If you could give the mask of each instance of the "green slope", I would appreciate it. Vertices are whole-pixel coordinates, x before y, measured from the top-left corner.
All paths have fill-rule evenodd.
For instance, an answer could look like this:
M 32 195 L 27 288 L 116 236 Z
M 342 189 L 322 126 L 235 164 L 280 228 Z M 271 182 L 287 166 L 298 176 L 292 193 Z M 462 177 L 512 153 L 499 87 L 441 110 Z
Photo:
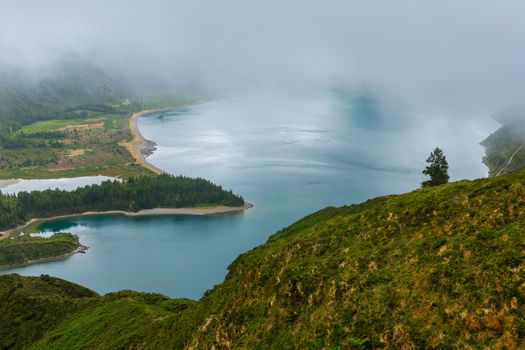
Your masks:
M 480 143 L 485 149 L 485 155 L 482 162 L 488 167 L 490 176 L 495 176 L 510 172 L 525 167 L 525 110 L 517 109 L 513 109 L 499 115 L 496 119 L 501 125 L 499 129 Z
M 58 279 L 46 276 L 38 277 L 21 277 L 17 275 L 7 275 L 0 278 L 0 324 L 0 349 L 18 349 L 25 348 L 31 343 L 44 336 L 44 332 L 53 327 L 72 314 L 96 302 L 97 294 L 83 287 Z
M 51 279 L 55 286 L 63 285 L 64 290 L 48 291 L 49 278 L 40 279 L 6 276 L 0 278 L 0 315 L 9 312 L 10 318 L 0 318 L 0 329 L 20 337 L 19 348 L 51 349 L 108 348 L 274 349 L 421 348 L 525 348 L 525 263 L 525 169 L 495 178 L 458 182 L 396 196 L 381 197 L 356 205 L 321 210 L 276 233 L 265 244 L 242 255 L 232 263 L 225 281 L 208 292 L 197 302 L 169 299 L 158 295 L 124 292 L 104 296 L 66 295 L 73 286 L 63 281 Z M 28 297 L 51 301 L 29 304 L 22 301 Z M 13 285 L 21 285 L 13 294 L 5 291 Z M 52 318 L 52 322 L 40 322 L 35 316 Z M 25 288 L 28 283 L 43 285 L 38 288 Z M 28 320 L 14 325 L 10 319 Z M 25 336 L 22 327 L 32 330 Z
M 0 66 L 0 178 L 39 178 L 101 175 L 124 177 L 151 174 L 148 170 L 137 164 L 125 147 L 132 137 L 127 119 L 131 112 L 147 109 L 172 107 L 202 101 L 205 96 L 196 92 L 181 92 L 157 82 L 126 76 L 112 69 L 69 57 L 37 72 L 31 72 Z
M 114 69 L 102 67 L 87 61 L 70 57 L 65 58 L 46 68 L 45 72 L 32 73 L 25 70 L 18 70 L 0 67 L 0 136 L 6 138 L 9 133 L 32 123 L 45 120 L 68 119 L 83 118 L 103 114 L 123 114 L 144 109 L 172 107 L 183 104 L 194 103 L 210 97 L 198 92 L 182 92 L 160 82 L 146 80 L 127 76 Z
M 116 74 L 110 74 L 94 65 L 84 62 L 69 61 L 67 60 L 52 68 L 50 73 L 37 79 L 30 77 L 27 72 L 7 71 L 0 71 L 0 127 L 15 130 L 24 125 L 40 120 L 79 117 L 73 111 L 84 105 L 98 106 L 106 111 L 111 108 L 110 104 L 117 102 L 131 94 L 124 79 Z

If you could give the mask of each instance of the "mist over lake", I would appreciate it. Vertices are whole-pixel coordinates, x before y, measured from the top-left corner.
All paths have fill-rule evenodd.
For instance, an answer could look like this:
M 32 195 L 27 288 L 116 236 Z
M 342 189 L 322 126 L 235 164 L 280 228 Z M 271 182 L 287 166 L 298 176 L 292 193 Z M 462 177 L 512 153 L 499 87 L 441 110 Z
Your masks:
M 154 165 L 170 173 L 207 178 L 241 195 L 256 206 L 241 214 L 200 217 L 185 216 L 129 218 L 120 216 L 79 217 L 53 221 L 42 225 L 41 230 L 70 231 L 79 235 L 81 242 L 91 247 L 86 254 L 78 254 L 66 260 L 3 271 L 31 275 L 49 274 L 81 284 L 102 293 L 124 289 L 157 292 L 174 297 L 200 298 L 204 292 L 223 280 L 229 264 L 239 255 L 265 242 L 270 235 L 313 211 L 326 207 L 356 203 L 376 196 L 409 191 L 419 187 L 427 155 L 436 146 L 442 147 L 449 160 L 451 180 L 484 177 L 488 172 L 481 162 L 484 150 L 478 143 L 497 127 L 489 115 L 477 116 L 475 120 L 468 116 L 430 115 L 412 109 L 401 101 L 376 94 L 369 90 L 331 88 L 303 91 L 285 91 L 269 89 L 253 89 L 221 96 L 210 102 L 150 115 L 139 120 L 138 125 L 144 137 L 157 142 L 157 150 L 147 159 Z

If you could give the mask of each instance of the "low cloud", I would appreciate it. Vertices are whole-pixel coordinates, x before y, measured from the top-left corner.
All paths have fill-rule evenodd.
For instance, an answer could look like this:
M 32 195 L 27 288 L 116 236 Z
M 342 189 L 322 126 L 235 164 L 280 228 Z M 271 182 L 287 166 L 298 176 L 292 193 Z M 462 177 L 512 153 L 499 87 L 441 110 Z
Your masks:
M 342 84 L 367 87 L 396 94 L 414 105 L 435 106 L 460 111 L 493 111 L 521 103 L 525 89 L 525 47 L 521 43 L 525 27 L 523 17 L 525 2 L 514 0 L 499 2 L 481 0 L 425 2 L 413 0 L 389 1 L 307 1 L 291 0 L 243 1 L 239 0 L 149 1 L 98 0 L 82 1 L 50 0 L 46 1 L 10 0 L 3 2 L 0 14 L 0 62 L 5 67 L 15 67 L 35 72 L 42 71 L 65 56 L 72 56 L 140 77 L 150 77 L 181 85 L 191 84 L 224 90 L 256 85 L 296 87 Z

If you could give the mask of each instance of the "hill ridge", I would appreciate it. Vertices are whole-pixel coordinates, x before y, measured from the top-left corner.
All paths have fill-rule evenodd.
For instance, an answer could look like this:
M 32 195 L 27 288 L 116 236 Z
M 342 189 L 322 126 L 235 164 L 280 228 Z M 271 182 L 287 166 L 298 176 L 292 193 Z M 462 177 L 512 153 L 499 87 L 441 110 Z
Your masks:
M 2 343 L 0 347 L 43 349 L 110 348 L 139 348 L 234 349 L 255 348 L 308 349 L 385 348 L 523 348 L 525 336 L 525 275 L 523 271 L 525 248 L 525 169 L 494 178 L 461 181 L 427 189 L 419 189 L 406 194 L 380 197 L 355 205 L 320 210 L 277 232 L 266 243 L 239 256 L 229 267 L 226 280 L 209 291 L 198 301 L 168 298 L 160 295 L 126 291 L 84 298 L 27 293 L 30 297 L 48 301 L 25 310 L 16 296 L 24 293 L 28 277 L 2 276 L 0 282 L 0 339 L 23 339 L 15 345 Z M 32 283 L 42 283 L 40 290 L 48 290 L 49 276 L 43 279 L 31 278 Z M 18 306 L 16 319 L 24 319 L 25 323 L 12 326 L 13 304 Z M 54 283 L 68 290 L 77 288 L 61 280 Z M 13 294 L 6 291 L 21 283 L 21 290 Z M 33 331 L 28 335 L 22 332 L 29 327 Z

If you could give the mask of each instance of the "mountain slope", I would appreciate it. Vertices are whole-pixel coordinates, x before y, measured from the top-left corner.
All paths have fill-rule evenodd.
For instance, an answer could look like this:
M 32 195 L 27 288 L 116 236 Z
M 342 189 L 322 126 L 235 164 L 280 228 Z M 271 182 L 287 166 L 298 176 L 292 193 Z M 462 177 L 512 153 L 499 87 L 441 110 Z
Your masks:
M 204 96 L 198 94 L 177 91 L 161 83 L 124 74 L 115 68 L 105 67 L 69 57 L 47 67 L 30 72 L 26 70 L 0 66 L 0 178 L 38 178 L 101 175 L 125 177 L 151 174 L 151 170 L 141 166 L 141 162 L 137 162 L 126 147 L 131 147 L 129 143 L 132 137 L 129 121 L 129 113 L 141 110 L 179 106 L 199 100 Z
M 180 90 L 166 82 L 134 76 L 113 67 L 103 67 L 81 59 L 77 57 L 66 57 L 45 68 L 33 73 L 27 70 L 4 67 L 0 67 L 0 136 L 8 134 L 19 129 L 23 126 L 42 120 L 59 119 L 83 118 L 83 114 L 97 112 L 113 114 L 125 114 L 143 109 L 172 107 L 178 105 L 200 101 L 210 97 L 199 90 Z
M 95 301 L 96 293 L 85 288 L 62 280 L 46 276 L 36 277 L 21 277 L 17 275 L 6 275 L 0 277 L 0 307 L 2 311 L 0 315 L 0 345 L 0 349 L 24 348 L 44 335 L 45 331 L 51 328 L 71 314 L 86 307 L 91 302 Z
M 525 348 L 525 234 L 525 169 L 502 176 L 472 181 L 463 181 L 395 196 L 380 197 L 357 205 L 321 210 L 276 233 L 265 244 L 242 255 L 232 263 L 225 281 L 211 290 L 198 302 L 170 299 L 156 295 L 127 292 L 92 297 L 60 296 L 81 307 L 57 311 L 53 322 L 35 324 L 34 331 L 45 335 L 38 340 L 35 336 L 19 346 L 50 349 L 101 348 L 275 349 L 418 348 L 449 348 L 466 347 Z M 32 320 L 31 313 L 49 314 L 43 303 L 27 309 L 19 308 L 16 317 Z M 5 303 L 3 295 L 0 299 L 0 315 L 16 302 Z M 0 286 L 7 279 L 19 279 L 23 286 L 27 278 L 16 276 L 2 276 Z M 41 295 L 38 290 L 32 297 L 57 299 L 52 295 Z M 0 330 L 10 326 L 8 319 L 1 318 Z M 10 332 L 21 334 L 15 325 Z
M 520 172 L 502 178 L 460 182 L 398 196 L 380 198 L 355 206 L 321 211 L 278 233 L 266 244 L 242 256 L 233 263 L 226 281 L 201 301 L 209 306 L 208 315 L 217 315 L 206 331 L 195 336 L 194 341 L 203 347 L 216 343 L 224 345 L 229 342 L 241 347 L 259 343 L 262 347 L 297 348 L 346 347 L 363 342 L 369 346 L 453 347 L 478 344 L 497 345 L 519 345 L 525 331 L 523 278 L 525 198 L 524 173 Z
M 496 176 L 516 170 L 525 167 L 525 125 L 524 121 L 525 115 L 525 110 L 514 109 L 498 115 L 496 120 L 502 125 L 497 131 L 487 137 L 481 144 L 485 149 L 486 154 L 483 159 L 483 163 L 488 167 L 490 176 Z
M 38 120 L 52 119 L 75 116 L 69 111 L 83 105 L 98 105 L 115 103 L 131 94 L 124 78 L 116 74 L 110 74 L 102 69 L 86 62 L 65 61 L 53 68 L 49 74 L 35 79 L 29 76 L 27 72 L 0 71 L 0 125 L 3 129 L 8 128 L 15 130 L 22 126 Z

